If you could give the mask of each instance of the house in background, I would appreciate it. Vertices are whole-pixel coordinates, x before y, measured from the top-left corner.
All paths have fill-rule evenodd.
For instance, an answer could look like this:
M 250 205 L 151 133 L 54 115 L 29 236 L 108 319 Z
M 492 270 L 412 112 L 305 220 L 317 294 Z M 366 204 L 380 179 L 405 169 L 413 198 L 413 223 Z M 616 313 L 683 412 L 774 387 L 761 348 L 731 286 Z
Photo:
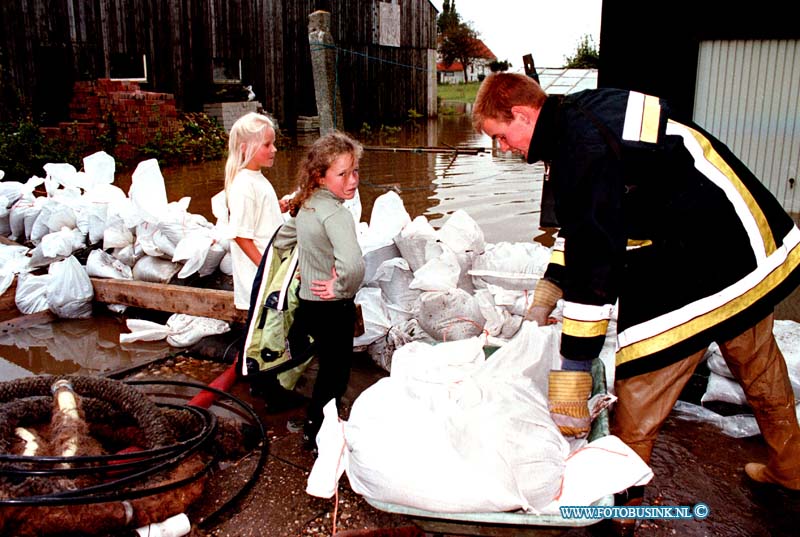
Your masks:
M 480 39 L 476 39 L 475 42 L 477 52 L 475 61 L 467 67 L 467 78 L 466 82 L 475 82 L 481 80 L 490 73 L 489 65 L 497 59 L 495 55 Z M 440 54 L 437 63 L 437 82 L 443 84 L 453 84 L 465 82 L 464 70 L 462 62 L 455 62 L 448 65 L 441 61 Z
M 790 14 L 787 3 L 777 0 L 765 0 L 746 9 L 730 9 L 730 3 L 719 0 L 675 0 L 644 24 L 629 24 L 629 15 L 641 11 L 641 2 L 637 0 L 616 0 L 602 5 L 598 86 L 630 89 L 666 98 L 678 118 L 696 123 L 722 141 L 757 175 L 789 212 L 800 214 L 800 29 L 796 17 Z

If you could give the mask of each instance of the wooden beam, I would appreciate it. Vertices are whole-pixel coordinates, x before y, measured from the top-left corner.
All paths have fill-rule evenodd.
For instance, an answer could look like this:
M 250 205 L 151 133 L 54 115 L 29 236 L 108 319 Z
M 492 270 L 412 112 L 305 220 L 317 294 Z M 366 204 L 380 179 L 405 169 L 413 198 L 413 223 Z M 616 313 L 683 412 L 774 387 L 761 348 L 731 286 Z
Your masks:
M 0 319 L 5 320 L 11 319 L 23 315 L 17 308 L 15 301 L 17 282 L 15 278 L 8 289 L 0 296 Z
M 196 316 L 214 318 L 230 322 L 245 323 L 247 312 L 234 307 L 233 291 L 228 291 L 127 280 L 90 278 L 95 292 L 94 300 L 102 303 L 123 305 L 166 312 L 183 313 Z

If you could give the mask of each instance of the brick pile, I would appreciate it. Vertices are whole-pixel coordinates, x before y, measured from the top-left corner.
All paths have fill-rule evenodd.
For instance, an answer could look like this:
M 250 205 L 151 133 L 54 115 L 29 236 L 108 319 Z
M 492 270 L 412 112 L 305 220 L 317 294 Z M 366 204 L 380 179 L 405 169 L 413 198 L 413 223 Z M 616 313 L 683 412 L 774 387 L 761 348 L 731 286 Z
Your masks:
M 75 83 L 70 107 L 70 121 L 62 122 L 56 127 L 49 127 L 41 129 L 45 134 L 51 136 L 58 136 L 84 146 L 89 150 L 100 150 L 98 136 L 108 135 L 111 121 L 116 129 L 117 144 L 113 156 L 119 161 L 129 161 L 139 156 L 138 148 L 152 141 L 160 134 L 164 138 L 169 137 L 179 131 L 181 126 L 177 118 L 177 111 L 173 94 L 142 91 L 138 82 L 104 79 L 91 81 L 80 81 Z

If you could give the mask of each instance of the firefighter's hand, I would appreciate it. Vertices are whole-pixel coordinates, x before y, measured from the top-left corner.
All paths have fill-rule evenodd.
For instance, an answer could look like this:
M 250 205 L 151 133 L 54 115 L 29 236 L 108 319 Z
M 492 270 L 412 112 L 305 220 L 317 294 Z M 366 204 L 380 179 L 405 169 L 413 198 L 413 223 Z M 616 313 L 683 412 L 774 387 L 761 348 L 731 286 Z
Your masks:
M 549 320 L 550 313 L 552 312 L 552 308 L 545 306 L 531 306 L 527 311 L 524 318 L 525 320 L 537 322 L 538 326 L 546 326 L 547 324 L 551 324 Z

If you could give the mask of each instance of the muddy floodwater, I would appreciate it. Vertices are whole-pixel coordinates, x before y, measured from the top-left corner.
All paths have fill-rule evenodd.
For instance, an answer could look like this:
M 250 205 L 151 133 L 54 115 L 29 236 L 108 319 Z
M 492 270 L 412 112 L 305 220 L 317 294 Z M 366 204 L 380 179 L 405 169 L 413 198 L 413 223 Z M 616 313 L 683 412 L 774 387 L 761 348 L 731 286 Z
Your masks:
M 458 114 L 408 124 L 390 138 L 355 134 L 367 148 L 360 164 L 362 220 L 369 222 L 374 199 L 392 189 L 400 195 L 411 218 L 423 215 L 437 228 L 458 209 L 465 210 L 483 230 L 487 242 L 536 240 L 548 244 L 547 234 L 538 229 L 543 166 L 525 164 L 520 157 L 493 151 L 490 138 L 473 132 L 468 115 Z M 656 477 L 646 492 L 646 505 L 689 505 L 708 503 L 712 513 L 706 520 L 643 520 L 636 534 L 655 536 L 689 535 L 762 536 L 794 536 L 800 511 L 800 496 L 768 487 L 755 487 L 747 482 L 741 469 L 748 460 L 766 461 L 767 451 L 760 437 L 737 439 L 726 436 L 710 424 L 691 422 L 670 416 L 654 450 L 652 465 Z M 60 320 L 0 333 L 0 381 L 35 374 L 93 374 L 117 371 L 161 357 L 174 357 L 178 352 L 162 341 L 119 344 L 119 334 L 126 331 L 124 317 L 99 312 L 89 320 Z M 302 492 L 314 458 L 301 448 L 301 436 L 286 429 L 287 415 L 265 415 L 263 402 L 249 396 L 239 382 L 235 393 L 253 403 L 267 427 L 271 445 L 268 464 L 251 496 L 229 517 L 206 531 L 194 530 L 193 535 L 332 535 L 333 502 L 313 498 Z M 190 197 L 189 211 L 213 220 L 209 199 L 223 188 L 224 161 L 162 169 L 169 201 Z M 374 510 L 352 492 L 343 478 L 339 529 L 409 527 L 411 520 Z M 266 172 L 279 197 L 292 191 L 295 173 L 308 141 L 283 138 L 274 167 Z M 350 405 L 362 390 L 384 374 L 361 352 L 344 403 Z M 223 368 L 221 364 L 176 366 L 172 358 L 156 366 L 159 374 L 197 378 L 206 383 Z M 778 308 L 776 317 L 800 321 L 800 298 L 793 296 Z M 574 537 L 612 534 L 608 523 L 584 529 L 572 529 L 565 534 Z M 701 370 L 682 397 L 697 403 L 705 384 Z M 233 339 L 222 337 L 217 357 L 227 354 Z M 130 184 L 130 174 L 118 174 L 116 184 L 126 191 Z M 299 391 L 310 396 L 311 383 L 300 381 Z M 512 529 L 506 532 L 480 535 L 529 535 Z M 437 535 L 462 535 L 439 531 Z M 301 417 L 300 411 L 287 417 Z

